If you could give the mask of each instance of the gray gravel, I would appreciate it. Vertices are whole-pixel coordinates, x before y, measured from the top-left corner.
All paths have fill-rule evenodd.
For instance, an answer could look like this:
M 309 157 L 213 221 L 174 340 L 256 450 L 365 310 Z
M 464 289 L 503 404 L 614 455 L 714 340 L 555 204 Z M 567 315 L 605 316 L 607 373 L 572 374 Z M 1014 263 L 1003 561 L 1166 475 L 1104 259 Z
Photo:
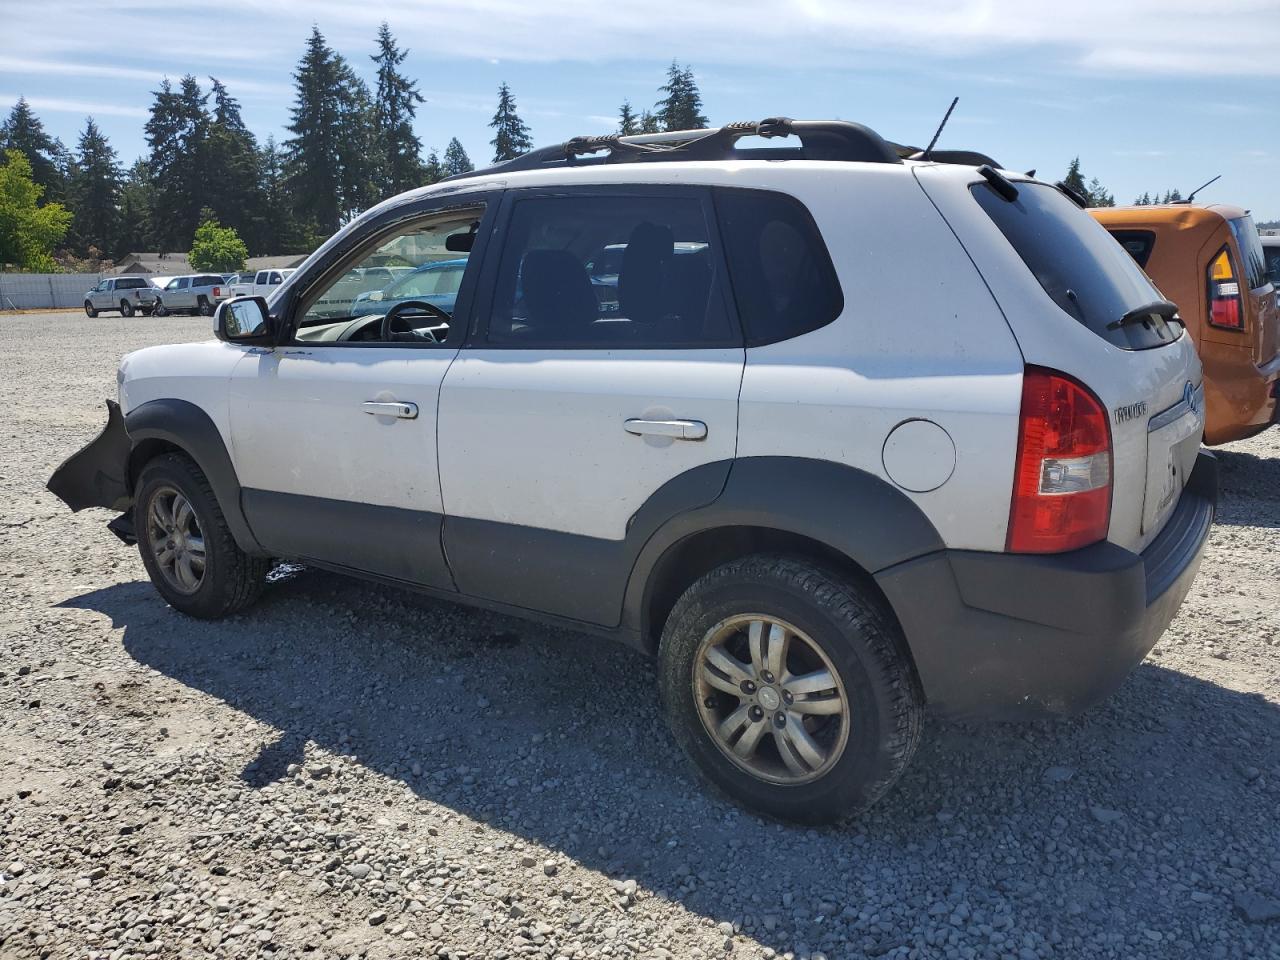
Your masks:
M 223 623 L 199 623 L 172 613 L 146 582 L 139 559 L 105 531 L 105 510 L 72 515 L 42 489 L 50 470 L 100 428 L 120 354 L 147 344 L 207 337 L 208 320 L 0 316 L 0 957 L 200 957 L 695 958 L 699 957 L 1280 958 L 1280 430 L 1222 451 L 1226 498 L 1200 579 L 1168 635 L 1113 699 L 1079 719 L 1026 725 L 927 725 L 925 744 L 899 787 L 868 816 L 841 829 L 803 830 L 762 821 L 708 794 L 676 751 L 659 718 L 651 664 L 619 646 L 301 569 L 282 569 L 253 611 Z

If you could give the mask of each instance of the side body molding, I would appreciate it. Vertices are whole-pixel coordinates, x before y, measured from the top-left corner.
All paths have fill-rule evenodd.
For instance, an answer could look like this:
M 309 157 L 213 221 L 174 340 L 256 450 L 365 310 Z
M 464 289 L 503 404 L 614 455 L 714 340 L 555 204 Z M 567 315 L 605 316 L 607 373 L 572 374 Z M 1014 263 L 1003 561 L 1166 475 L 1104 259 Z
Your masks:
M 200 467 L 210 482 L 229 529 L 240 548 L 251 555 L 264 556 L 266 552 L 255 538 L 245 518 L 241 501 L 241 488 L 230 457 L 220 432 L 208 414 L 195 404 L 179 399 L 164 398 L 143 403 L 129 412 L 125 418 L 125 426 L 134 452 L 147 441 L 160 441 L 185 451 Z M 131 463 L 130 482 L 134 480 Z
M 945 548 L 937 532 L 921 510 L 907 496 L 882 479 L 864 471 L 830 461 L 791 457 L 751 457 L 734 459 L 723 492 L 715 501 L 672 517 L 649 537 L 640 549 L 633 564 L 625 596 L 622 627 L 625 633 L 647 644 L 645 620 L 653 574 L 663 560 L 690 538 L 710 530 L 737 527 L 754 527 L 805 537 L 844 555 L 871 574 L 903 562 Z

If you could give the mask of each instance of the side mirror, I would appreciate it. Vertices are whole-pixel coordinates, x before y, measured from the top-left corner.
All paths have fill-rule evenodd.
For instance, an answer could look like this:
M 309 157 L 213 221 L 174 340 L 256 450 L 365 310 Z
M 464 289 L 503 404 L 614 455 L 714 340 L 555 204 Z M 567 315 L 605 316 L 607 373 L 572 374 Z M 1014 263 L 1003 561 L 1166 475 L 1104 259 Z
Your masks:
M 228 342 L 247 344 L 275 344 L 265 297 L 255 296 L 234 298 L 222 301 L 214 313 L 214 329 L 218 339 Z

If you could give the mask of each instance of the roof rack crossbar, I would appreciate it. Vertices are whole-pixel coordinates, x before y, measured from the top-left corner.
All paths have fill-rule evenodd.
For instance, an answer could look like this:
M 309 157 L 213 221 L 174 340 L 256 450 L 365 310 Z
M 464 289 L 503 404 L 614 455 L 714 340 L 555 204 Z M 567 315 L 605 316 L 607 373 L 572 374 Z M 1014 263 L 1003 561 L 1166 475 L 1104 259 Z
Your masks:
M 741 121 L 714 128 L 622 136 L 617 134 L 575 137 L 563 143 L 539 149 L 488 168 L 445 178 L 450 181 L 503 174 L 526 170 L 572 166 L 581 163 L 610 163 L 672 160 L 713 160 L 734 159 L 737 140 L 754 135 L 767 139 L 796 137 L 801 145 L 787 154 L 801 159 L 885 163 L 902 163 L 897 150 L 867 126 L 847 121 L 806 121 L 774 116 L 758 121 Z

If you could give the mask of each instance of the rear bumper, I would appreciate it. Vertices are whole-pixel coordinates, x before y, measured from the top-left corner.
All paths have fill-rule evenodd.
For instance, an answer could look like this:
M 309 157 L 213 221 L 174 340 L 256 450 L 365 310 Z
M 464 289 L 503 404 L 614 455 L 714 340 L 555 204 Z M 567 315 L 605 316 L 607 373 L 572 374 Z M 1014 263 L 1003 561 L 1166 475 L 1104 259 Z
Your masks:
M 1277 390 L 1280 386 L 1280 354 L 1261 365 L 1256 365 L 1248 350 L 1228 351 L 1211 346 L 1202 353 L 1206 391 L 1206 418 L 1205 443 L 1214 446 L 1252 437 L 1280 419 L 1280 403 L 1277 398 Z
M 1109 695 L 1148 653 L 1174 617 L 1197 574 L 1217 504 L 1217 464 L 1212 455 L 1202 452 L 1174 513 L 1158 537 L 1140 555 L 1106 542 L 1058 555 L 1019 555 L 946 550 L 887 569 L 876 576 L 901 622 L 931 708 L 946 717 L 1017 719 L 1078 712 Z

